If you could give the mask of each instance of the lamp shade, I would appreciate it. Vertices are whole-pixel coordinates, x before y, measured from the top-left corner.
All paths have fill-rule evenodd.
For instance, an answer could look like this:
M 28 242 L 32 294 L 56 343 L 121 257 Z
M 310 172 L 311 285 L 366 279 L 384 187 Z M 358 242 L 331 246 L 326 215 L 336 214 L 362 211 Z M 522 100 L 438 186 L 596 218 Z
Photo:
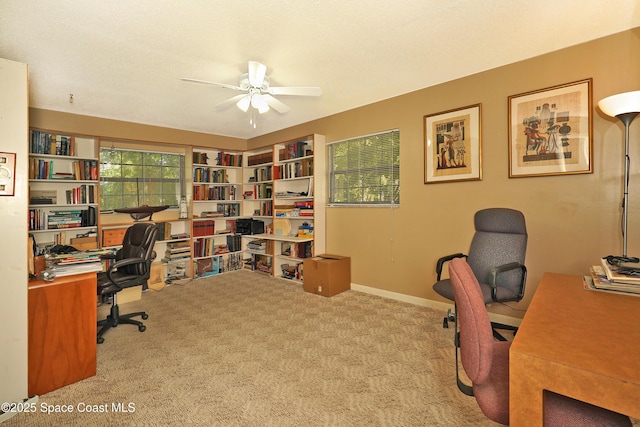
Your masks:
M 599 108 L 606 114 L 612 117 L 616 117 L 622 114 L 633 113 L 640 113 L 640 90 L 630 92 L 622 93 L 610 96 L 599 101 L 598 104 Z

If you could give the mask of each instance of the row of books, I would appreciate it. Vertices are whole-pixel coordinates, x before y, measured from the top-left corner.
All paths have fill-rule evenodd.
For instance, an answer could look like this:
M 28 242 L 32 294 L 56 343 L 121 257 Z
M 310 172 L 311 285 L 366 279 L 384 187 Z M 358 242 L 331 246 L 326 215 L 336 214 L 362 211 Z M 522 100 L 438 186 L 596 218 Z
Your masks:
M 214 200 L 236 200 L 236 193 L 237 191 L 236 186 L 210 186 L 194 185 L 193 190 L 193 200 L 199 201 Z
M 204 218 L 209 217 L 213 217 L 217 218 L 224 217 L 235 217 L 240 216 L 241 212 L 241 207 L 240 203 L 218 203 L 215 211 L 205 211 L 200 214 L 200 217 Z
M 60 135 L 35 130 L 31 132 L 30 149 L 30 153 L 35 154 L 57 155 L 68 156 L 75 156 L 75 137 Z
M 96 203 L 95 190 L 95 186 L 83 184 L 82 185 L 65 191 L 66 204 L 91 204 Z
M 207 236 L 211 236 L 215 234 L 215 220 L 203 220 L 201 221 L 197 221 L 193 223 L 193 237 Z
M 201 167 L 197 167 L 193 169 L 193 183 L 229 183 L 229 177 L 227 171 L 224 169 L 213 169 Z
M 91 180 L 96 181 L 99 179 L 98 172 L 98 165 L 97 160 L 81 160 L 73 161 L 72 166 L 72 171 L 68 172 L 59 171 L 55 171 L 54 164 L 54 160 L 37 159 L 33 157 L 29 159 L 29 179 L 54 180 Z
M 48 230 L 72 228 L 95 226 L 97 221 L 96 216 L 96 208 L 91 206 L 83 210 L 68 210 L 52 211 L 48 209 L 43 209 L 37 208 L 29 209 L 29 230 Z
M 221 166 L 242 167 L 243 154 L 236 154 L 226 153 L 221 151 L 217 153 L 216 161 L 216 165 Z
M 302 160 L 294 162 L 284 164 L 280 165 L 274 167 L 273 176 L 273 180 L 282 179 L 287 179 L 300 177 L 313 176 L 313 160 L 309 159 L 302 159 Z
M 253 176 L 253 180 L 250 182 L 258 182 L 271 181 L 273 178 L 272 167 L 270 166 L 266 166 L 268 167 L 262 167 L 254 169 Z
M 216 165 L 220 166 L 241 167 L 243 155 L 241 154 L 236 154 L 226 153 L 223 151 L 219 151 L 216 156 Z M 209 155 L 208 153 L 200 152 L 193 152 L 193 165 L 208 165 Z
M 304 141 L 298 141 L 296 142 L 286 144 L 284 148 L 279 151 L 279 159 L 280 161 L 298 158 L 313 155 L 308 143 Z
M 228 253 L 233 252 L 237 252 L 242 250 L 242 235 L 227 235 L 225 243 L 218 243 L 212 238 L 196 239 L 194 243 L 193 253 L 194 257 L 206 257 Z
M 194 268 L 196 277 L 205 277 L 225 272 L 239 270 L 243 268 L 243 262 L 242 253 L 238 252 L 236 253 L 230 253 L 223 256 L 215 256 L 210 258 L 206 258 L 194 260 Z
M 636 269 L 615 266 L 610 264 L 607 259 L 603 258 L 600 265 L 595 265 L 590 268 L 590 274 L 584 277 L 583 285 L 585 289 L 634 295 L 640 296 L 640 263 Z
M 164 240 L 170 240 L 171 238 L 171 223 L 169 222 L 157 222 L 156 225 L 158 229 L 157 236 L 157 240 L 161 241 Z
M 243 197 L 245 200 L 258 199 L 271 199 L 273 192 L 273 185 L 270 183 L 263 183 L 259 184 L 254 184 L 252 190 L 247 190 L 243 193 Z
M 231 271 L 241 270 L 243 267 L 243 256 L 242 252 L 234 252 L 227 255 L 218 258 L 221 260 L 220 265 L 220 273 Z
M 266 153 L 261 153 L 249 156 L 248 155 L 247 162 L 248 166 L 254 166 L 256 165 L 269 163 L 273 162 L 273 156 L 271 152 L 264 152 Z
M 272 216 L 273 214 L 273 202 L 271 201 L 262 201 L 260 204 L 259 210 L 255 211 L 254 213 L 259 216 Z
M 281 255 L 290 257 L 295 258 L 309 258 L 313 256 L 313 241 L 307 241 L 305 242 L 282 242 L 281 251 Z

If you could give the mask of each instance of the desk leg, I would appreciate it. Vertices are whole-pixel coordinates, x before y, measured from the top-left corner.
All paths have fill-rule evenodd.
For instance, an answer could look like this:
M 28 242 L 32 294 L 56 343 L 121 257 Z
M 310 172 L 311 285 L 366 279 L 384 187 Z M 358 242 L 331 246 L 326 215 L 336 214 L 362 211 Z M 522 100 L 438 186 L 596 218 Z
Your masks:
M 510 394 L 509 398 L 510 406 L 510 425 L 515 426 L 534 426 L 538 427 L 543 425 L 543 390 L 538 382 L 530 373 L 537 370 L 532 367 L 533 362 L 529 356 L 511 351 L 509 364 L 510 368 Z

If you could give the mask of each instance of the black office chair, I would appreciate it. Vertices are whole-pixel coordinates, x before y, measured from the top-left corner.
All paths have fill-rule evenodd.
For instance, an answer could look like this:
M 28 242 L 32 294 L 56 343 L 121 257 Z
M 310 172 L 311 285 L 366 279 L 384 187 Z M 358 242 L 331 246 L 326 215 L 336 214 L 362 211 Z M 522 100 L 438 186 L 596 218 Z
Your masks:
M 97 293 L 104 298 L 112 297 L 112 304 L 110 313 L 105 319 L 98 321 L 97 343 L 100 344 L 104 342 L 103 334 L 108 330 L 122 324 L 130 324 L 137 325 L 140 332 L 144 332 L 146 328 L 142 322 L 131 319 L 139 315 L 145 321 L 148 317 L 147 313 L 141 312 L 120 315 L 117 300 L 117 293 L 126 288 L 145 284 L 150 276 L 151 263 L 155 257 L 154 246 L 157 236 L 157 226 L 152 223 L 137 223 L 127 229 L 123 239 L 122 247 L 112 256 L 108 257 L 114 261 L 109 267 L 107 271 L 99 273 L 97 279 Z
M 450 279 L 442 279 L 441 275 L 444 267 L 448 262 L 456 258 L 466 258 L 480 285 L 485 304 L 519 301 L 523 298 L 525 289 L 527 270 L 524 264 L 528 236 L 524 216 L 520 211 L 506 208 L 491 208 L 477 211 L 474 217 L 475 231 L 468 254 L 458 253 L 439 258 L 436 265 L 437 281 L 433 286 L 435 292 L 455 303 L 455 296 Z M 459 379 L 458 356 L 458 337 L 457 328 L 453 338 L 456 349 L 456 376 L 459 388 L 466 394 L 471 394 L 471 388 Z M 507 339 L 497 330 L 512 330 L 515 334 L 516 327 L 491 321 L 492 331 L 495 338 L 502 341 Z M 450 322 L 456 322 L 456 314 L 450 310 L 443 322 L 443 327 L 447 328 Z

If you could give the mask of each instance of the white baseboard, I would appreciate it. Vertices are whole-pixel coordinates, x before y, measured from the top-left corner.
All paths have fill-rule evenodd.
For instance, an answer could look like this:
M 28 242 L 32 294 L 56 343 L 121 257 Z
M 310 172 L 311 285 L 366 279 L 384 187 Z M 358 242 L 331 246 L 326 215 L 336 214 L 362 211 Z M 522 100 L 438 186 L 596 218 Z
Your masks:
M 425 307 L 446 311 L 455 307 L 452 303 L 441 302 L 394 292 L 357 284 L 351 283 L 351 289 L 357 291 L 386 298 Z M 519 326 L 522 319 L 489 312 L 489 316 L 491 321 L 513 326 Z

